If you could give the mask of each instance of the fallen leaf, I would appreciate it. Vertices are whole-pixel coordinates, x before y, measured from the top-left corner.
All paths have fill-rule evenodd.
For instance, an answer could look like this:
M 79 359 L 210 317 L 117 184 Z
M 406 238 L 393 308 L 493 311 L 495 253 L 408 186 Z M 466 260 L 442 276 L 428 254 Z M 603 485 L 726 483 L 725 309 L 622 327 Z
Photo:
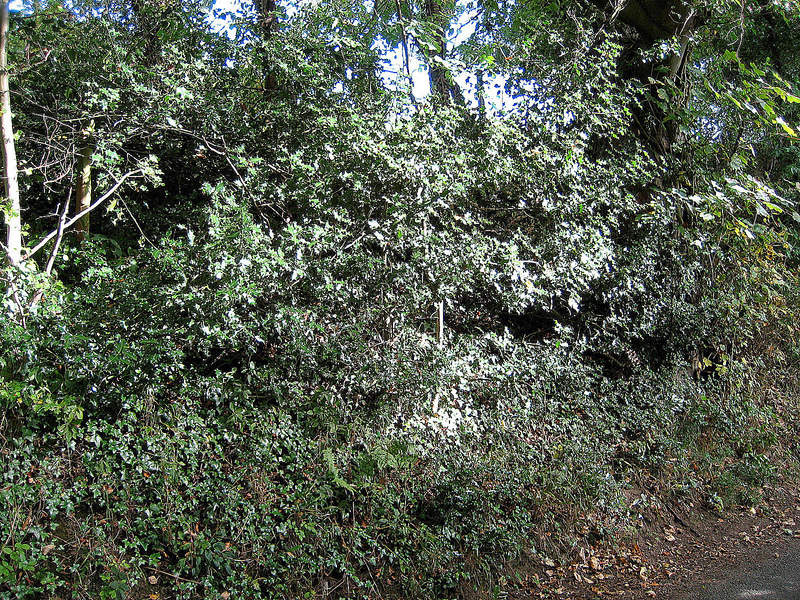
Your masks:
M 53 550 L 57 547 L 53 544 L 49 544 L 45 546 L 44 547 L 42 551 L 44 555 L 50 554 L 49 553 Z
M 595 556 L 591 556 L 589 559 L 588 563 L 590 568 L 594 571 L 596 571 L 600 570 L 600 565 L 598 560 Z
M 646 595 L 650 597 L 656 597 L 656 592 L 653 590 L 647 590 Z
M 148 577 L 148 582 L 152 585 L 156 585 L 158 581 L 157 577 L 153 575 L 152 575 Z

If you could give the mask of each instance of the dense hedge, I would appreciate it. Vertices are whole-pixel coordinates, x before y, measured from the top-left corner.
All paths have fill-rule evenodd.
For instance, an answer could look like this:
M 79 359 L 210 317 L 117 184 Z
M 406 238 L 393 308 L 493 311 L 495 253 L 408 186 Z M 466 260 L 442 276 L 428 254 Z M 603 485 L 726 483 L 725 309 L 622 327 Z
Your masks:
M 610 75 L 624 52 L 619 39 L 582 30 L 548 33 L 551 45 L 593 43 L 570 76 L 553 62 L 552 98 L 521 85 L 515 111 L 491 113 L 462 106 L 415 106 L 380 82 L 378 49 L 360 31 L 367 18 L 346 20 L 338 3 L 304 11 L 266 42 L 215 35 L 187 12 L 163 37 L 164 63 L 141 65 L 127 13 L 48 19 L 24 33 L 32 43 L 72 44 L 57 69 L 48 61 L 19 73 L 21 153 L 33 165 L 49 137 L 45 105 L 68 124 L 97 108 L 97 185 L 138 169 L 107 214 L 97 216 L 85 242 L 66 237 L 52 277 L 43 276 L 46 257 L 4 272 L 6 318 L 0 322 L 0 486 L 0 598 L 314 598 L 451 598 L 496 589 L 503 567 L 526 557 L 559 555 L 630 532 L 661 502 L 697 501 L 717 511 L 739 503 L 756 505 L 762 484 L 796 468 L 798 376 L 796 214 L 790 175 L 771 188 L 758 177 L 758 166 L 715 167 L 708 146 L 725 147 L 720 136 L 705 138 L 693 115 L 678 114 L 696 152 L 656 157 L 631 124 L 644 88 Z M 33 239 L 47 223 L 51 200 L 68 185 L 34 168 L 24 182 Z M 525 67 L 539 29 L 517 43 Z M 695 169 L 691 187 L 679 181 Z

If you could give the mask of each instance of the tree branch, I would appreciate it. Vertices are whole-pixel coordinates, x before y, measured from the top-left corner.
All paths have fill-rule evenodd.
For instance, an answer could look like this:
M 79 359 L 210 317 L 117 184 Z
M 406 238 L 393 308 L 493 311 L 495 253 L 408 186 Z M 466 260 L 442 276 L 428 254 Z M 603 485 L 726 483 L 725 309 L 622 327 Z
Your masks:
M 51 275 L 60 245 L 63 238 L 64 226 L 66 222 L 70 203 L 71 189 L 65 199 L 64 204 L 59 217 L 58 227 L 54 245 L 52 249 L 46 267 L 45 274 L 48 278 Z M 40 301 L 44 294 L 44 287 L 40 287 L 34 294 L 29 304 L 29 308 L 33 308 Z
M 63 228 L 60 223 L 58 228 L 46 236 L 32 249 L 23 256 L 23 260 L 27 260 L 35 254 L 48 242 L 59 234 L 59 232 L 69 228 L 87 214 L 99 206 L 115 193 L 126 179 L 134 175 L 142 172 L 140 168 L 124 174 L 104 195 L 99 198 L 86 209 L 75 215 L 63 224 Z
M 69 202 L 71 194 L 71 189 L 65 200 L 63 208 L 60 215 L 56 235 L 55 242 L 46 266 L 45 273 L 49 277 L 53 268 L 60 244 L 62 240 L 67 219 L 67 213 L 69 209 Z

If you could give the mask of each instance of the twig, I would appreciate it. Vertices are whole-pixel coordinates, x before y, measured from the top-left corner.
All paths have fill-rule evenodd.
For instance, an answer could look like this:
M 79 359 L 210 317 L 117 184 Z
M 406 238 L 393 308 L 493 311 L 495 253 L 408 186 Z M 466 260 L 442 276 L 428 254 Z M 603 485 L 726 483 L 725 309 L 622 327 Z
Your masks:
M 686 528 L 697 537 L 700 537 L 700 535 L 692 526 L 682 519 L 670 505 L 668 502 L 663 502 L 662 503 L 672 515 L 676 522 Z
M 125 209 L 135 225 L 142 236 L 151 246 L 155 247 L 155 245 L 146 235 L 143 230 L 125 201 L 124 198 L 121 198 L 122 204 Z
M 24 308 L 21 300 L 19 294 L 19 289 L 14 285 L 12 296 L 17 306 L 20 322 L 23 329 L 26 329 L 26 320 L 24 312 Z
M 166 576 L 166 577 L 174 579 L 178 581 L 200 585 L 201 582 L 180 577 L 180 576 L 163 571 L 157 568 L 145 565 L 144 568 L 154 572 L 154 573 Z
M 223 151 L 221 152 L 210 147 L 204 137 L 203 139 L 208 147 L 218 154 L 222 155 L 235 174 L 245 192 L 251 201 L 254 208 L 258 211 L 259 215 L 262 219 L 266 220 L 257 203 L 250 189 L 230 157 L 228 151 L 224 138 L 222 137 Z M 266 205 L 279 219 L 283 219 L 285 217 L 280 212 L 271 205 Z

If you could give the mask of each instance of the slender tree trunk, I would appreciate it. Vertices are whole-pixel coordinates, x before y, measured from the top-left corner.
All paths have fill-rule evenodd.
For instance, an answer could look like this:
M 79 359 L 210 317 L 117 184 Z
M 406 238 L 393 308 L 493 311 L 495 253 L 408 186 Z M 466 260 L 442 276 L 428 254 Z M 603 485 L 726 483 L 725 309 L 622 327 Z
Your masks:
M 458 85 L 452 80 L 449 72 L 444 63 L 447 55 L 447 43 L 446 34 L 449 23 L 449 16 L 444 4 L 449 0 L 425 0 L 424 7 L 426 20 L 433 25 L 435 38 L 433 42 L 436 47 L 436 52 L 428 54 L 429 62 L 429 72 L 431 92 L 432 96 L 438 99 L 442 104 L 449 105 L 454 102 L 463 105 L 464 101 L 463 95 Z
M 143 61 L 145 65 L 152 67 L 162 62 L 162 47 L 160 35 L 162 31 L 166 29 L 166 20 L 178 4 L 178 0 L 163 0 L 156 2 L 145 0 L 131 0 L 130 6 L 135 17 L 138 33 L 144 42 L 143 51 Z
M 484 86 L 485 84 L 484 77 L 484 73 L 482 69 L 477 70 L 477 80 L 476 95 L 478 103 L 478 112 L 482 120 L 486 120 L 486 102 Z
M 3 140 L 3 155 L 6 196 L 7 200 L 6 225 L 7 230 L 6 247 L 8 262 L 12 265 L 18 265 L 21 259 L 22 248 L 20 195 L 19 191 L 17 162 L 11 112 L 9 80 L 7 61 L 7 49 L 9 29 L 9 2 L 0 2 L 0 97 L 2 101 L 2 117 L 0 124 Z
M 404 17 L 400 0 L 395 0 L 395 5 L 397 13 L 398 21 L 400 25 L 401 33 L 401 42 L 403 50 L 404 66 L 406 74 L 409 79 L 411 78 L 410 63 L 410 54 L 408 44 L 408 38 L 405 26 Z
M 259 15 L 259 20 L 265 39 L 269 39 L 277 28 L 277 18 L 275 13 L 277 8 L 276 4 L 276 0 L 255 0 L 255 4 Z
M 444 67 L 439 60 L 444 60 L 446 56 L 446 41 L 444 33 L 445 21 L 443 8 L 440 0 L 425 0 L 425 16 L 428 21 L 434 25 L 436 38 L 434 43 L 437 48 L 434 54 L 430 57 L 429 66 L 431 93 L 438 97 L 445 103 L 449 103 L 450 99 L 449 94 L 448 75 Z
M 89 208 L 92 202 L 92 178 L 91 159 L 94 148 L 93 141 L 94 120 L 90 120 L 81 132 L 81 147 L 78 159 L 77 191 L 75 201 L 75 213 L 79 214 Z M 82 242 L 89 233 L 90 219 L 88 211 L 77 223 L 76 231 L 78 241 Z
M 254 0 L 254 4 L 258 13 L 259 23 L 262 33 L 262 38 L 265 42 L 269 40 L 277 30 L 278 26 L 278 22 L 276 14 L 277 7 L 276 0 Z M 265 48 L 263 59 L 264 93 L 271 97 L 277 92 L 279 87 L 277 75 L 268 56 L 268 52 Z

